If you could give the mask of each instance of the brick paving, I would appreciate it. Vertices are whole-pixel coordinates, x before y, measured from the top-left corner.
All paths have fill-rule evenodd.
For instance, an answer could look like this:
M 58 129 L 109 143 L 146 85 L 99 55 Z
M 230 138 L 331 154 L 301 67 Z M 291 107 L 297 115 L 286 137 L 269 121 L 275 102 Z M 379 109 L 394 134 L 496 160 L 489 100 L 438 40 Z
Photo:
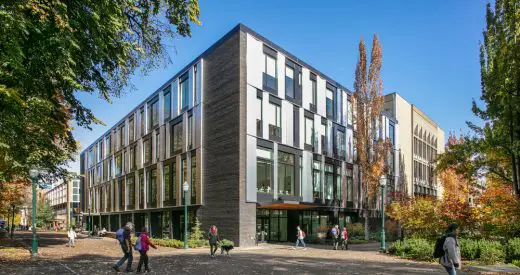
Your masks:
M 446 274 L 439 264 L 431 263 L 414 262 L 385 255 L 376 252 L 378 245 L 374 243 L 365 245 L 352 245 L 352 250 L 346 251 L 335 251 L 326 246 L 311 245 L 307 250 L 300 249 L 292 250 L 289 245 L 266 245 L 250 248 L 239 248 L 232 251 L 229 256 L 217 256 L 214 260 L 209 257 L 209 249 L 192 249 L 186 250 L 161 247 L 149 252 L 150 264 L 153 273 L 160 274 Z M 77 240 L 75 248 L 66 247 L 67 241 L 65 233 L 40 233 L 39 259 L 35 260 L 22 258 L 16 259 L 0 259 L 0 274 L 116 274 L 110 267 L 122 256 L 121 250 L 116 240 L 108 238 L 96 239 L 81 237 Z M 30 233 L 18 234 L 18 240 L 23 241 L 30 245 Z M 139 253 L 134 253 L 134 270 L 139 259 Z

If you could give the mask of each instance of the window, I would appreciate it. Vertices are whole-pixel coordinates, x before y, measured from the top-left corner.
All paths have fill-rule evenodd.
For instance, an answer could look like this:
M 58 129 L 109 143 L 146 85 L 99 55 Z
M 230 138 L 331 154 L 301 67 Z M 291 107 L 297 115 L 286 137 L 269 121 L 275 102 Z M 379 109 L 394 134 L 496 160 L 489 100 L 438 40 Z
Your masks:
M 194 78 L 193 84 L 194 82 L 194 87 L 193 92 L 194 102 L 196 103 L 198 99 L 197 96 L 197 91 L 200 79 L 200 73 L 198 68 L 198 64 L 195 64 L 194 67 L 194 75 L 193 73 L 195 80 Z
M 172 134 L 171 132 L 172 140 L 172 152 L 178 152 L 182 151 L 183 132 L 182 123 L 183 122 L 180 122 L 172 126 Z
M 144 178 L 144 174 L 145 173 L 141 172 L 139 174 L 139 208 L 142 209 L 144 208 L 145 195 L 144 197 L 145 191 L 144 193 L 145 189 L 144 187 L 145 183 Z
M 314 104 L 314 109 L 315 109 L 317 105 L 317 80 L 316 75 L 312 74 L 311 75 L 311 79 L 310 77 L 311 82 L 312 96 L 312 100 L 311 102 L 313 106 Z M 312 110 L 314 111 L 316 110 Z
M 100 161 L 103 159 L 103 140 L 101 140 L 98 144 L 98 150 L 97 148 L 98 157 L 97 161 L 99 162 Z
M 266 148 L 258 147 L 256 151 L 257 157 L 257 192 L 267 193 L 272 194 L 272 171 L 273 161 L 272 150 Z
M 346 148 L 345 133 L 341 131 L 337 131 L 337 145 L 336 143 L 337 149 L 337 154 L 340 158 L 344 158 L 346 154 Z
M 134 150 L 134 146 L 130 147 L 130 157 L 129 166 L 131 172 L 134 168 L 135 170 L 135 155 L 136 155 Z
M 176 162 L 173 162 L 171 166 L 172 177 L 171 178 L 172 183 L 171 186 L 171 190 L 173 201 L 172 203 L 175 203 L 177 196 L 177 169 Z
M 151 162 L 152 158 L 152 151 L 151 144 L 151 140 L 150 138 L 144 141 L 143 142 L 143 153 L 144 159 L 143 163 L 145 164 L 149 164 Z
M 290 97 L 291 98 L 295 98 L 295 94 L 294 75 L 294 69 L 291 67 L 286 65 L 285 72 L 285 90 L 286 96 Z
M 122 125 L 121 125 L 119 129 L 120 138 L 119 145 L 120 143 L 120 148 L 124 147 L 125 143 L 125 128 L 124 124 Z
M 269 54 L 264 54 L 265 56 L 265 60 L 264 75 L 263 73 L 264 79 L 264 87 L 266 90 L 275 91 L 277 90 L 277 72 L 276 57 L 273 56 Z
M 392 145 L 395 146 L 395 128 L 394 124 L 390 123 L 389 126 L 389 138 Z
M 155 156 L 156 160 L 159 160 L 160 156 L 160 135 L 158 130 L 155 137 Z
M 193 135 L 194 129 L 193 120 L 193 116 L 191 113 L 188 118 L 188 144 L 189 148 L 192 148 L 193 146 Z
M 159 121 L 158 114 L 158 100 L 156 100 L 151 103 L 151 105 L 149 102 L 149 110 L 148 108 L 149 114 L 149 120 L 148 129 L 150 130 L 154 127 L 158 125 Z
M 170 85 L 169 87 L 165 89 L 164 96 L 164 119 L 166 120 L 170 118 L 171 110 L 171 93 L 169 92 L 171 89 Z
M 125 149 L 122 154 L 122 172 L 125 173 L 128 171 L 127 158 L 127 152 Z
M 115 176 L 117 176 L 121 175 L 122 169 L 122 159 L 121 154 L 118 154 L 115 158 Z
M 313 163 L 313 198 L 316 199 L 321 199 L 321 173 L 320 169 L 321 165 L 319 161 L 314 160 Z
M 354 124 L 353 123 L 353 105 L 351 101 L 349 101 L 351 100 L 347 101 L 347 123 L 350 125 Z
M 333 198 L 333 166 L 329 164 L 325 164 L 325 199 L 328 200 L 332 200 Z
M 127 197 L 126 201 L 127 203 L 127 207 L 129 210 L 133 209 L 133 208 L 135 201 L 135 186 L 134 179 L 133 175 L 129 177 L 128 177 L 126 181 L 127 183 Z
M 305 144 L 307 144 L 313 146 L 315 145 L 314 140 L 315 136 L 314 129 L 314 120 L 309 118 L 305 117 Z
M 197 159 L 194 151 L 193 150 L 191 157 L 191 191 L 191 204 L 195 204 L 197 203 L 196 198 L 198 184 L 197 171 Z
M 352 169 L 348 169 L 346 170 L 347 188 L 347 200 L 348 202 L 352 202 L 353 200 L 353 173 Z
M 120 211 L 125 209 L 125 189 L 125 185 L 122 178 L 118 181 L 119 195 L 119 209 Z
M 262 137 L 263 132 L 262 129 L 262 107 L 263 109 L 262 102 L 262 98 L 258 97 L 256 99 L 256 104 L 258 107 L 256 115 L 256 130 L 257 136 Z
M 269 117 L 271 121 L 268 121 L 269 125 L 269 137 L 272 138 L 272 137 L 277 138 L 281 138 L 281 107 L 278 105 L 273 103 L 269 103 L 268 112 L 270 113 Z
M 149 181 L 148 189 L 148 198 L 147 203 L 148 201 L 148 207 L 156 207 L 157 205 L 157 180 L 156 182 L 157 176 L 157 169 L 154 168 L 148 171 L 148 183 Z
M 180 89 L 181 97 L 180 95 L 181 101 L 181 110 L 183 110 L 189 107 L 189 84 L 188 80 L 189 78 L 187 73 L 180 78 Z
M 163 171 L 163 186 L 164 192 L 163 190 L 164 197 L 163 202 L 164 200 L 164 205 L 170 205 L 170 186 L 171 182 L 170 171 L 170 165 L 165 165 Z
M 132 116 L 129 120 L 129 142 L 130 142 L 134 141 L 135 135 L 135 128 L 134 117 Z
M 283 195 L 294 195 L 295 170 L 294 163 L 294 156 L 295 155 L 279 151 L 278 154 L 278 194 Z
M 326 93 L 326 114 L 327 118 L 332 119 L 333 119 L 334 115 L 334 110 L 333 95 L 333 91 L 327 88 Z
M 106 135 L 105 142 L 106 150 L 106 154 L 105 158 L 106 157 L 110 156 L 111 152 L 111 139 L 109 134 L 107 137 Z
M 336 167 L 336 180 L 335 184 L 334 199 L 337 200 L 342 200 L 341 185 L 342 187 L 341 181 L 342 177 L 341 176 L 341 167 Z
M 141 108 L 140 111 L 140 135 L 143 136 L 145 135 L 145 121 L 144 108 Z
M 112 172 L 112 159 L 109 159 L 108 162 L 108 178 L 111 179 L 113 175 Z

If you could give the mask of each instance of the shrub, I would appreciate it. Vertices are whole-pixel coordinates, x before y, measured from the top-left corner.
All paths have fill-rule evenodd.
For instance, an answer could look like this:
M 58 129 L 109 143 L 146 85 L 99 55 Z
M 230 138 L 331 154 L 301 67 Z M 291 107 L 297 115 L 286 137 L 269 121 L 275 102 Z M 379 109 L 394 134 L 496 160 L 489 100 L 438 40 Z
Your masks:
M 513 260 L 512 264 L 518 267 L 520 267 L 520 260 Z
M 479 258 L 480 256 L 480 245 L 479 241 L 470 239 L 459 239 L 459 244 L 461 253 L 461 257 L 466 260 L 475 260 Z
M 195 223 L 191 230 L 191 232 L 189 236 L 188 245 L 191 248 L 195 248 L 200 247 L 209 246 L 209 242 L 204 236 L 200 228 L 201 224 L 198 219 L 199 218 L 196 218 Z
M 364 224 L 360 223 L 353 223 L 351 224 L 347 224 L 347 226 L 346 226 L 348 231 L 349 237 L 364 237 Z
M 174 239 L 157 239 L 151 238 L 151 240 L 154 244 L 165 247 L 178 248 L 183 248 L 184 246 L 184 245 L 183 241 L 178 240 Z
M 395 255 L 402 257 L 404 257 L 404 242 L 399 240 L 392 243 L 388 250 L 390 254 Z
M 505 252 L 506 262 L 511 262 L 515 261 L 515 260 L 520 262 L 520 238 L 513 238 L 515 239 L 510 239 L 507 243 L 505 247 Z
M 320 244 L 322 245 L 327 243 L 328 242 L 324 239 L 314 235 L 310 235 L 305 238 L 305 242 L 307 243 L 314 244 Z
M 414 238 L 410 239 L 406 239 L 403 241 L 397 241 L 392 244 L 389 249 L 389 252 L 400 257 L 408 258 L 417 260 L 432 261 L 433 257 L 434 244 L 429 241 L 425 239 L 419 238 Z
M 349 239 L 348 242 L 350 244 L 364 244 L 369 242 L 363 239 Z
M 491 241 L 481 240 L 479 243 L 480 251 L 480 255 L 478 261 L 484 264 L 493 264 L 501 262 L 504 262 L 504 249 L 500 242 L 495 241 Z

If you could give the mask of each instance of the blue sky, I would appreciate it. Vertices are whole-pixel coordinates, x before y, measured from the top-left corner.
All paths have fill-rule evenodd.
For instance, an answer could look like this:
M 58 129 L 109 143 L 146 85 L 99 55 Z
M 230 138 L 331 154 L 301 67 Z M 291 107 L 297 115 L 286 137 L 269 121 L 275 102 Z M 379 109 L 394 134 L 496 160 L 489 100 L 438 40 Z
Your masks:
M 136 90 L 113 99 L 112 105 L 103 101 L 96 96 L 79 93 L 78 96 L 107 126 L 95 125 L 92 131 L 76 127 L 74 134 L 81 144 L 83 150 L 172 76 L 237 24 L 243 23 L 327 75 L 349 88 L 353 86 L 354 71 L 357 59 L 359 39 L 363 38 L 370 46 L 374 32 L 379 36 L 383 50 L 382 78 L 384 83 L 384 93 L 398 92 L 410 102 L 417 105 L 443 128 L 447 134 L 451 131 L 467 131 L 465 121 L 475 119 L 471 112 L 471 99 L 480 97 L 480 86 L 479 43 L 482 39 L 482 31 L 485 25 L 485 0 L 393 1 L 329 1 L 324 5 L 317 1 L 220 1 L 200 0 L 202 26 L 194 26 L 191 38 L 183 38 L 168 42 L 172 63 L 156 69 L 145 75 L 137 72 L 131 80 Z M 79 171 L 79 161 L 70 164 L 71 171 Z

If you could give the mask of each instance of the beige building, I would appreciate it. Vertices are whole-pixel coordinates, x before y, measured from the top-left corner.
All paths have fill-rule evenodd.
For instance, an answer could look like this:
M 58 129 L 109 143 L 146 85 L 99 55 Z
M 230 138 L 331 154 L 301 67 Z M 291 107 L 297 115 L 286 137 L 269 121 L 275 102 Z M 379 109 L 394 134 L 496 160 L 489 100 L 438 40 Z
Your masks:
M 399 167 L 398 185 L 401 190 L 395 191 L 401 191 L 411 196 L 431 196 L 440 197 L 442 194 L 442 187 L 434 172 L 436 156 L 444 151 L 445 141 L 444 132 L 435 122 L 416 106 L 407 101 L 397 93 L 392 93 L 385 96 L 384 110 L 394 116 L 399 123 L 400 129 L 397 137 L 398 141 Z

